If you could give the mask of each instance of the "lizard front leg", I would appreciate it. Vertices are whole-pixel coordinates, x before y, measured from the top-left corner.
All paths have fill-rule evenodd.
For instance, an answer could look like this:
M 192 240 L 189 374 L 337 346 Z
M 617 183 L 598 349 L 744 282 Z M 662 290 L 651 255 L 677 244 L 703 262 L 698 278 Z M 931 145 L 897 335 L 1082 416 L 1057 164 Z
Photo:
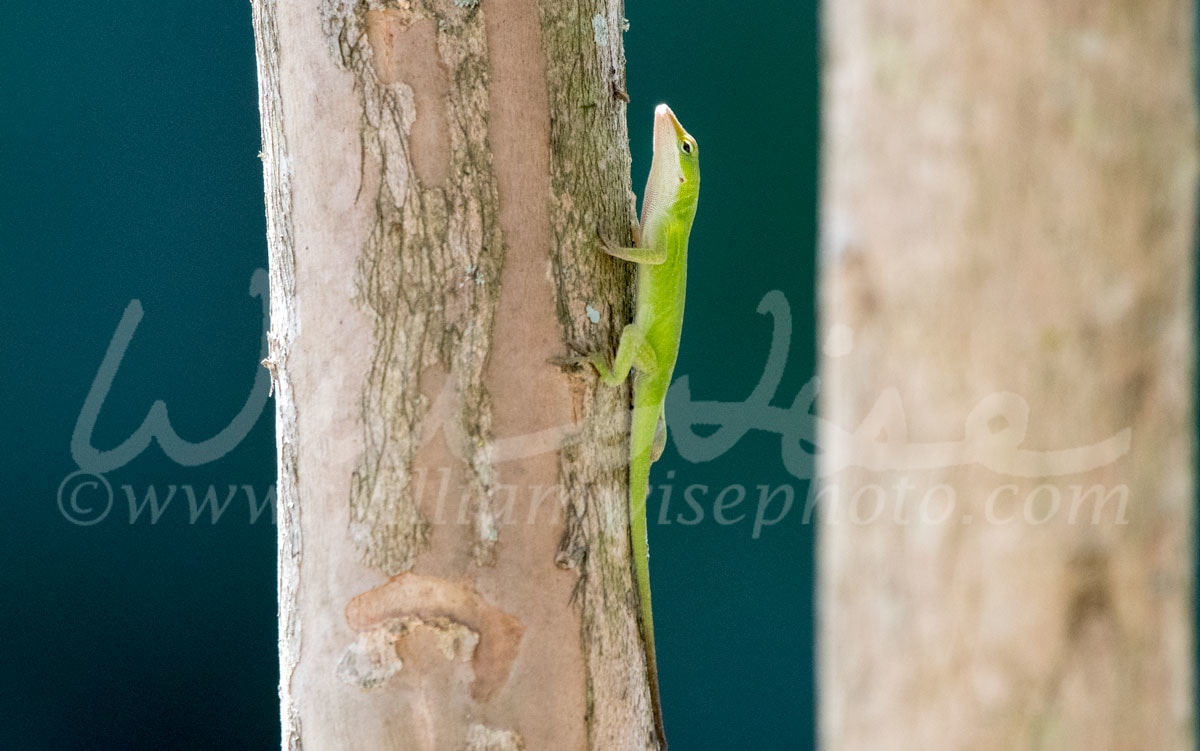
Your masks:
M 665 245 L 661 248 L 653 247 L 618 247 L 597 232 L 601 250 L 610 256 L 637 263 L 656 265 L 664 263 L 667 258 L 667 251 Z

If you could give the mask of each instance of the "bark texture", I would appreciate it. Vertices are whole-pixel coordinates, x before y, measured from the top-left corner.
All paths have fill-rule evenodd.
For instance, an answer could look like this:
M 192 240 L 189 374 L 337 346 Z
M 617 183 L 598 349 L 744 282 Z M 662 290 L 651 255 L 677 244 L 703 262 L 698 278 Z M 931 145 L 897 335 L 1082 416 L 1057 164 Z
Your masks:
M 487 749 L 654 749 L 655 741 L 630 571 L 624 442 L 628 391 L 596 388 L 595 379 L 563 374 L 547 360 L 567 353 L 565 342 L 611 347 L 629 313 L 629 275 L 623 266 L 596 251 L 596 230 L 628 239 L 632 210 L 623 88 L 622 14 L 619 0 L 391 0 L 254 0 L 272 289 L 271 367 L 277 397 L 281 699 L 284 749 Z
M 948 1 L 852 0 L 828 6 L 823 225 L 824 435 L 821 547 L 821 736 L 827 749 L 1185 749 L 1193 747 L 1193 282 L 1196 170 L 1192 3 L 1174 0 L 969 3 Z

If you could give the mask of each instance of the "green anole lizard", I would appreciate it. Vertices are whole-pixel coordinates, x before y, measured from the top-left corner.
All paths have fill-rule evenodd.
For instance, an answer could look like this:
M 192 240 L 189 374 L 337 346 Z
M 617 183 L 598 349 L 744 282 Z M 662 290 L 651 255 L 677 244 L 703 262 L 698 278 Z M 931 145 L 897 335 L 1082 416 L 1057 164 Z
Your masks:
M 631 424 L 629 502 L 632 548 L 640 607 L 640 619 L 656 729 L 661 747 L 666 747 L 657 676 L 650 592 L 646 506 L 650 465 L 660 457 L 666 442 L 664 403 L 679 350 L 684 308 L 688 239 L 697 207 L 699 188 L 698 148 L 695 139 L 684 130 L 667 104 L 660 104 L 655 111 L 652 162 L 643 200 L 640 227 L 633 228 L 636 247 L 616 247 L 602 239 L 601 248 L 611 256 L 638 263 L 635 319 L 623 329 L 611 368 L 607 356 L 597 353 L 580 359 L 594 367 L 605 385 L 621 385 L 633 368 L 633 408 Z

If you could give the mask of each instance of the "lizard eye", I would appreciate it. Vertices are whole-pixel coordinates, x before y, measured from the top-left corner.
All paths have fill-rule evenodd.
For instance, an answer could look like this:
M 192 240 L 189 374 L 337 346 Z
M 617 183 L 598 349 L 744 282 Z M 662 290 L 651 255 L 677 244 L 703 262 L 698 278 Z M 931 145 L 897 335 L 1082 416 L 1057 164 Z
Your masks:
M 693 151 L 693 147 L 689 140 L 683 140 L 680 147 L 685 154 L 691 154 Z

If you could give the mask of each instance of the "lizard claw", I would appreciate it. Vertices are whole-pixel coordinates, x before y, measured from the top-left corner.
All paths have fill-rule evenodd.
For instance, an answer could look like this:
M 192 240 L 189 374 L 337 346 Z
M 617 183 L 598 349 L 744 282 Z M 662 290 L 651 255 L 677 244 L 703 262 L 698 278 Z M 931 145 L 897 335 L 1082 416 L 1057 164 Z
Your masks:
M 599 226 L 597 224 L 596 231 L 596 236 L 602 250 L 611 255 L 610 250 L 616 246 L 603 234 Z
M 580 356 L 574 357 L 558 357 L 550 358 L 546 361 L 551 365 L 558 367 L 563 373 L 579 373 L 585 368 L 591 366 L 591 362 L 589 358 Z
M 552 365 L 557 366 L 565 372 L 577 372 L 582 368 L 592 365 L 591 356 L 585 347 L 578 343 L 573 341 L 568 341 L 566 344 L 568 349 L 574 354 L 569 356 L 549 358 L 547 362 Z

